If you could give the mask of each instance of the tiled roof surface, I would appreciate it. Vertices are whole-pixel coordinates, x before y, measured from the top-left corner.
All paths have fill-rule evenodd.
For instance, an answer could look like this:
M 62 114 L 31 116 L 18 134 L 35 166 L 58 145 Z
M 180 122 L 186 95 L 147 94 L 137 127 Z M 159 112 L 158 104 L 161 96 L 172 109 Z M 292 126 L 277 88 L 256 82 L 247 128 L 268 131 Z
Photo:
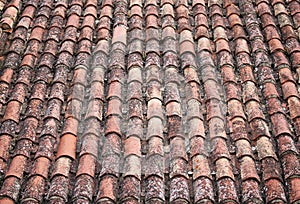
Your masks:
M 1 71 L 0 78 L 0 204 L 22 203 L 27 204 L 50 203 L 131 203 L 300 203 L 300 162 L 299 158 L 300 138 L 300 4 L 298 0 L 130 0 L 7 0 L 0 0 L 0 25 L 1 29 L 0 54 Z

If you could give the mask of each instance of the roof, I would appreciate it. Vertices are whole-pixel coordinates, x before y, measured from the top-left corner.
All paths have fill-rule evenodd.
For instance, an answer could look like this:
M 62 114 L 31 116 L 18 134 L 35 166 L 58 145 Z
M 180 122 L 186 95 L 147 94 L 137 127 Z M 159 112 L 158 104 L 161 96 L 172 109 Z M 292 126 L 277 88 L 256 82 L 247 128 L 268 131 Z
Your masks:
M 300 24 L 300 3 L 296 0 L 243 0 L 239 1 L 231 0 L 129 0 L 58 0 L 0 0 L 0 25 L 1 29 L 0 54 L 1 71 L 0 82 L 0 204 L 22 203 L 26 204 L 51 203 L 73 203 L 77 204 L 100 203 L 300 203 L 300 165 L 299 161 L 300 135 L 300 46 L 299 42 Z

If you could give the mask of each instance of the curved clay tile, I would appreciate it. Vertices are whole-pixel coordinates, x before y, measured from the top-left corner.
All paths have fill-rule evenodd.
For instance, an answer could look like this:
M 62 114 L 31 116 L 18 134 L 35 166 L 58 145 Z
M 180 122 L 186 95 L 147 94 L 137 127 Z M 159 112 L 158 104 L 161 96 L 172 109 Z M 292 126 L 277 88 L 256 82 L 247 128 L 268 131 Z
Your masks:
M 297 204 L 300 200 L 300 166 L 299 159 L 300 137 L 300 45 L 299 41 L 300 5 L 298 0 L 240 0 L 144 0 L 82 0 L 40 1 L 0 0 L 0 141 L 0 203 L 73 203 L 77 204 L 110 203 L 285 203 Z

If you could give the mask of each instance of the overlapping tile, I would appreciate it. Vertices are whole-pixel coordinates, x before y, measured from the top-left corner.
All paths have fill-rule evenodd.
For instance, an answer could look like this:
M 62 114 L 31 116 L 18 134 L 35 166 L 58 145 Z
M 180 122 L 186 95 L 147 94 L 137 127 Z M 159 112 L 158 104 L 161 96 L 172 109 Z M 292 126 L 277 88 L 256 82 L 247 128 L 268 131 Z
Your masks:
M 214 58 L 212 52 L 213 48 L 209 46 L 209 50 L 205 45 L 203 50 L 201 44 L 198 44 L 197 51 L 198 61 L 198 65 L 200 69 L 200 72 L 203 77 L 203 82 L 205 95 L 206 117 L 209 132 L 208 133 L 211 149 L 211 161 L 213 164 L 212 168 L 216 173 L 214 178 L 217 185 L 218 197 L 218 202 L 225 202 L 229 201 L 234 202 L 238 202 L 237 190 L 235 186 L 235 178 L 233 174 L 233 168 L 235 168 L 231 163 L 231 158 L 229 155 L 229 150 L 226 142 L 229 138 L 225 130 L 226 124 L 223 110 L 224 104 L 222 97 L 223 92 L 220 88 L 220 84 L 217 76 L 218 72 L 214 62 Z M 225 27 L 221 14 L 222 12 L 221 5 L 214 1 L 209 1 L 208 7 L 203 5 L 206 10 L 210 12 L 210 16 L 207 16 L 208 21 L 212 21 L 212 30 L 217 28 L 221 29 Z M 224 38 L 216 38 L 216 44 L 215 48 L 217 53 L 230 51 Z M 220 34 L 220 30 L 213 35 L 217 36 Z M 223 186 L 225 182 L 228 187 L 224 188 Z M 210 32 L 210 28 L 205 28 Z M 200 13 L 193 13 L 196 15 Z
M 0 137 L 0 203 L 226 203 L 298 203 L 300 198 L 299 191 L 299 132 L 300 128 L 299 93 L 299 2 L 295 0 L 287 1 L 278 0 L 270 1 L 201 0 L 185 1 L 122 0 L 54 1 L 4 1 L 0 2 L 1 22 L 0 62 L 1 66 L 0 87 L 1 132 Z

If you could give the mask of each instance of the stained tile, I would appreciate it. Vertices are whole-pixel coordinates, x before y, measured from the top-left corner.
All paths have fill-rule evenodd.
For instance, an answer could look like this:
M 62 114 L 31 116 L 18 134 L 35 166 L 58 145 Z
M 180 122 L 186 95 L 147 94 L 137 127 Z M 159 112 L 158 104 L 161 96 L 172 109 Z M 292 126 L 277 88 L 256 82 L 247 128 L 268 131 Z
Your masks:
M 160 2 L 149 0 L 111 1 L 79 0 L 54 2 L 48 0 L 40 3 L 36 0 L 21 4 L 19 0 L 9 2 L 1 1 L 2 51 L 3 70 L 0 74 L 2 120 L 0 131 L 0 172 L 1 194 L 0 203 L 67 203 L 141 203 L 215 203 L 253 203 L 274 202 L 291 203 L 299 201 L 298 184 L 299 167 L 297 139 L 299 135 L 299 93 L 297 86 L 300 50 L 296 31 L 300 24 L 299 2 L 277 0 L 270 2 L 263 0 L 238 2 L 234 0 L 210 1 L 196 0 L 192 2 L 164 0 Z

